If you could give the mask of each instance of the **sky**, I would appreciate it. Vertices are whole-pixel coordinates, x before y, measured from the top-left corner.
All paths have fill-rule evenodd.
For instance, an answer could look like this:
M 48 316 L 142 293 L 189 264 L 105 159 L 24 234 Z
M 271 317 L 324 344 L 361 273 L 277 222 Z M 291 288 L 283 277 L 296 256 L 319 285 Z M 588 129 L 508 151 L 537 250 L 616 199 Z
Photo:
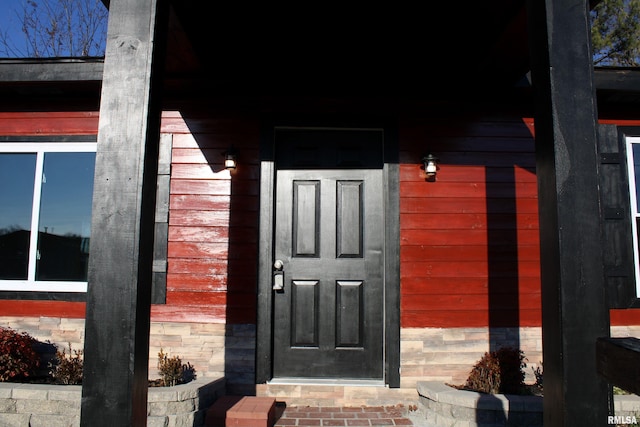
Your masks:
M 24 42 L 24 36 L 20 28 L 21 27 L 20 20 L 16 15 L 16 11 L 20 11 L 25 0 L 0 0 L 0 31 L 5 34 L 5 31 L 17 46 L 22 46 Z M 6 55 L 0 55 L 1 57 Z

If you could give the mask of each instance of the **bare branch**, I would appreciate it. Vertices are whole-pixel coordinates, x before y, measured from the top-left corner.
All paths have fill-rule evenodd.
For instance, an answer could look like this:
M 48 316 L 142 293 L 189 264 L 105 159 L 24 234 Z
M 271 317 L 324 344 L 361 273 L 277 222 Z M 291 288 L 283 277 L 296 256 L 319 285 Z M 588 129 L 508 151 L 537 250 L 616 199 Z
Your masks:
M 25 0 L 16 12 L 23 39 L 18 41 L 11 38 L 9 31 L 5 30 L 0 31 L 0 54 L 12 57 L 69 57 L 104 56 L 108 11 L 100 0 Z

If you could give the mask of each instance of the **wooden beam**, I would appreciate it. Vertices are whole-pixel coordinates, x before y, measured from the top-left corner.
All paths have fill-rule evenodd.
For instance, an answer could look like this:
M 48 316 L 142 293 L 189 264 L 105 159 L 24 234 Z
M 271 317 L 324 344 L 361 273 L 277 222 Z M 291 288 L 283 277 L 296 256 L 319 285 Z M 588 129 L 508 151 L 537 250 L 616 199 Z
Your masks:
M 532 73 L 535 96 L 535 129 L 540 228 L 543 333 L 543 351 L 545 374 L 544 426 L 607 425 L 608 405 L 608 385 L 596 373 L 596 339 L 609 335 L 609 321 L 605 293 L 602 250 L 600 244 L 600 218 L 599 214 L 596 131 L 597 117 L 590 46 L 588 3 L 584 0 L 529 0 L 527 4 Z
M 628 338 L 600 338 L 597 342 L 597 365 L 598 373 L 611 383 L 629 392 L 640 395 L 640 339 L 630 337 Z
M 0 82 L 4 83 L 7 82 L 15 83 L 20 82 L 61 82 L 84 81 L 101 81 L 103 70 L 103 59 L 48 59 L 36 58 L 34 59 L 13 59 L 0 61 Z
M 604 90 L 622 92 L 640 92 L 640 69 L 636 68 L 603 68 L 601 69 L 595 69 L 595 79 L 598 90 Z
M 164 0 L 111 0 L 96 158 L 85 334 L 85 354 L 81 412 L 81 426 L 145 426 L 147 419 L 148 359 L 156 179 L 158 164 L 158 146 L 161 109 L 158 94 L 164 55 L 168 2 Z

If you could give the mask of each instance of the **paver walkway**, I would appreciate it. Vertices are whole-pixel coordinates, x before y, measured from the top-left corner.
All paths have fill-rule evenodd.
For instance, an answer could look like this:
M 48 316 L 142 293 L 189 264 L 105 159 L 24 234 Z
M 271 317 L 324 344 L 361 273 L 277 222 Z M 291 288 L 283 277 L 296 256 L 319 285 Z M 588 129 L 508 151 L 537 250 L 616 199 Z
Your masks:
M 308 407 L 295 407 L 277 408 L 277 415 L 279 418 L 276 422 L 274 427 L 303 426 L 414 426 L 411 420 L 403 416 L 403 408 L 395 407 Z

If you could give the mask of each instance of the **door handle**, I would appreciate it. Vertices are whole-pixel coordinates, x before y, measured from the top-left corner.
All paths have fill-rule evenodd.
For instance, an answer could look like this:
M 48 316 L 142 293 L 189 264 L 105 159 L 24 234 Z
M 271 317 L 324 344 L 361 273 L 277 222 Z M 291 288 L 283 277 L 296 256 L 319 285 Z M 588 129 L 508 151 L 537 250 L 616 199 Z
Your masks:
M 283 272 L 284 263 L 279 259 L 274 262 L 273 267 L 273 278 L 272 289 L 276 291 L 284 291 L 284 270 Z

